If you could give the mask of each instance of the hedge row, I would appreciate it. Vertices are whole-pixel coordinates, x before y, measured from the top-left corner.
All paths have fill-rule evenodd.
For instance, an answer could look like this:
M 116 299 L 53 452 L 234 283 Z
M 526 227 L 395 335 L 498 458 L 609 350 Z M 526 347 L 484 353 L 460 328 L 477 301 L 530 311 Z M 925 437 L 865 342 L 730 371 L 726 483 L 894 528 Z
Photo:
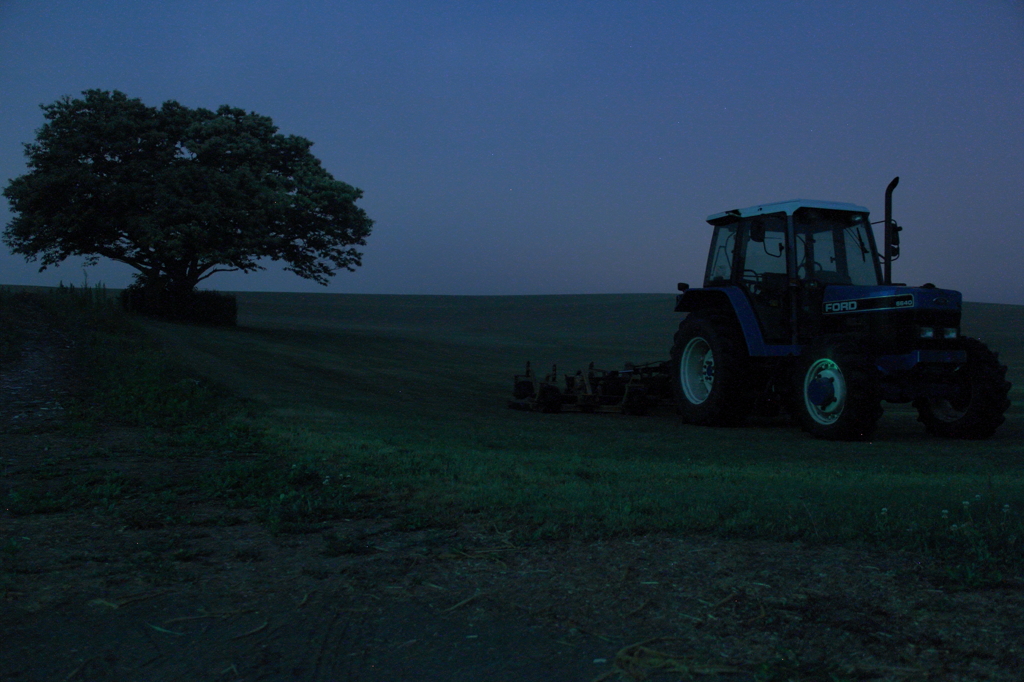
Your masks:
M 212 291 L 192 291 L 185 293 L 131 286 L 121 293 L 121 303 L 125 310 L 131 312 L 168 321 L 221 326 L 235 326 L 237 322 L 237 302 L 234 296 Z

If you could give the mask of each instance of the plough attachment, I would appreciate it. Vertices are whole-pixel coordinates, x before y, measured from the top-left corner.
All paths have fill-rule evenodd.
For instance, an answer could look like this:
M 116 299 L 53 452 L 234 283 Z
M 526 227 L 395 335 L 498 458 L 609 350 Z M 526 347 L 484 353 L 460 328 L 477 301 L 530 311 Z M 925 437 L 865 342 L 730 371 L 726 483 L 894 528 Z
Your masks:
M 661 404 L 672 400 L 669 378 L 668 361 L 634 365 L 628 362 L 623 370 L 597 370 L 591 362 L 587 371 L 564 375 L 564 388 L 559 388 L 557 366 L 552 366 L 552 371 L 542 378 L 535 374 L 527 361 L 525 374 L 515 374 L 513 385 L 513 399 L 509 403 L 509 408 L 553 413 L 562 411 L 620 413 L 642 415 Z

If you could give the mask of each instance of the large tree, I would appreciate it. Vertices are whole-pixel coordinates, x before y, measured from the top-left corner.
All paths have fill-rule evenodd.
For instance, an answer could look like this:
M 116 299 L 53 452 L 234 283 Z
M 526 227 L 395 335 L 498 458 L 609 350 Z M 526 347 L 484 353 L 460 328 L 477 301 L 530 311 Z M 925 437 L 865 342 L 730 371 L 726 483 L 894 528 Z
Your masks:
M 14 214 L 2 237 L 13 252 L 41 262 L 40 271 L 71 256 L 84 256 L 92 264 L 103 256 L 138 269 L 137 282 L 144 287 L 186 294 L 216 272 L 261 270 L 260 259 L 282 260 L 293 273 L 325 285 L 338 269 L 352 270 L 361 264 L 361 254 L 353 247 L 364 245 L 373 221 L 355 203 L 362 191 L 333 178 L 310 151 L 312 143 L 302 137 L 279 134 L 271 118 L 224 105 L 217 110 L 190 109 L 170 100 L 157 109 L 117 91 L 87 90 L 81 99 L 66 98 L 42 107 L 46 121 L 33 142 L 24 145 L 30 172 L 12 180 L 3 192 Z

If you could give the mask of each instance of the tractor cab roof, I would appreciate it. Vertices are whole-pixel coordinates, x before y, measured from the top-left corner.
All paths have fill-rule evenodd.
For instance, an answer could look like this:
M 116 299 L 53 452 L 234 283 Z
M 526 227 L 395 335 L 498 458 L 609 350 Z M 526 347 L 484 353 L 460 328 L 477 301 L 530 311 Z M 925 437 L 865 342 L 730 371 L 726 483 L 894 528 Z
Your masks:
M 735 209 L 710 215 L 706 221 L 713 225 L 728 223 L 740 218 L 780 213 L 791 215 L 800 208 L 813 208 L 864 213 L 869 213 L 868 209 L 854 204 L 813 200 L 796 199 L 788 201 L 757 205 L 741 209 Z

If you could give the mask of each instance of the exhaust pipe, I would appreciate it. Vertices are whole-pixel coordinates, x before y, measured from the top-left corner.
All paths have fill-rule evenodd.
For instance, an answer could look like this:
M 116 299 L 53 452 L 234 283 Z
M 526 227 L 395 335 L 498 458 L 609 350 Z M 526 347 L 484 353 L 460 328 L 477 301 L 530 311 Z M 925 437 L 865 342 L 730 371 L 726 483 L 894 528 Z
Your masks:
M 885 194 L 885 223 L 884 238 L 885 242 L 884 249 L 884 284 L 892 284 L 892 277 L 891 268 L 893 259 L 898 255 L 898 229 L 892 218 L 892 193 L 899 181 L 898 175 L 888 184 Z

